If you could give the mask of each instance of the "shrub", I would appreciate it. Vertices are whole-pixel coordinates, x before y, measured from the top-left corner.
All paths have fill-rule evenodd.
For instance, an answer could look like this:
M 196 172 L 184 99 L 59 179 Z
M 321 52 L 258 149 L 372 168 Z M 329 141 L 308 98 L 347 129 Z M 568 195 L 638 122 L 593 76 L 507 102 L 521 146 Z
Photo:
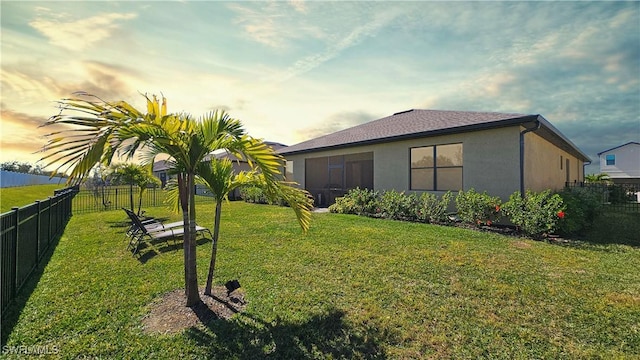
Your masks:
M 447 210 L 453 194 L 448 190 L 439 201 L 437 196 L 431 193 L 424 193 L 418 198 L 416 209 L 416 220 L 427 223 L 444 223 L 449 222 Z
M 336 198 L 336 202 L 328 207 L 330 212 L 339 213 L 363 215 L 371 216 L 380 212 L 379 199 L 378 192 L 372 190 L 356 188 L 349 191 L 345 196 Z
M 370 215 L 374 214 L 379 211 L 379 196 L 378 192 L 372 190 L 366 189 L 362 189 L 358 187 L 357 188 L 350 190 L 348 194 L 350 196 L 354 199 L 355 204 L 355 208 L 356 214 L 363 215 Z
M 632 193 L 628 191 L 624 187 L 620 185 L 615 184 L 610 186 L 609 187 L 609 201 L 613 204 L 621 204 L 629 202 L 634 200 Z
M 527 190 L 524 199 L 518 191 L 511 195 L 509 201 L 503 205 L 502 209 L 505 215 L 509 216 L 512 223 L 527 235 L 537 238 L 543 237 L 555 231 L 559 220 L 565 217 L 562 198 L 557 194 L 552 194 L 549 189 L 540 193 L 535 193 Z
M 345 197 L 340 197 L 336 198 L 335 203 L 328 207 L 329 211 L 333 213 L 348 214 L 356 214 L 356 209 L 355 202 L 353 198 L 348 196 L 343 196 Z
M 380 207 L 382 211 L 382 215 L 386 218 L 397 220 L 404 220 L 411 221 L 416 220 L 418 198 L 416 194 L 409 195 L 405 195 L 404 192 L 398 192 L 394 190 L 383 192 L 380 201 Z
M 592 226 L 596 219 L 603 212 L 602 195 L 600 189 L 594 189 L 587 187 L 585 188 L 566 188 L 558 193 L 562 199 L 565 209 L 565 216 L 559 220 L 557 227 L 558 233 L 564 235 L 584 235 Z
M 277 205 L 284 206 L 288 206 L 287 202 L 280 198 L 274 199 L 270 199 L 266 196 L 261 188 L 254 186 L 245 186 L 239 189 L 240 196 L 244 201 L 249 203 L 264 204 Z
M 240 196 L 245 202 L 261 204 L 267 204 L 268 201 L 261 188 L 253 186 L 248 186 L 240 188 Z
M 499 197 L 490 197 L 485 191 L 481 194 L 477 192 L 472 188 L 465 192 L 460 190 L 455 199 L 458 215 L 462 221 L 471 224 L 478 226 L 486 224 L 489 225 L 500 220 L 500 207 L 501 201 Z

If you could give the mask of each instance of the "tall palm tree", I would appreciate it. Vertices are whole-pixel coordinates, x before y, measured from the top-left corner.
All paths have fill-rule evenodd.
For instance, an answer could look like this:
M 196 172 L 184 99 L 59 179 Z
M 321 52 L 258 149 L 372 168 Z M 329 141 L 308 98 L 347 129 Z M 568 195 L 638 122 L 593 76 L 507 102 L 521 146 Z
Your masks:
M 50 165 L 57 164 L 56 173 L 65 168 L 70 171 L 68 182 L 74 185 L 82 182 L 96 164 L 110 165 L 115 155 L 122 155 L 131 159 L 141 147 L 149 151 L 150 155 L 162 153 L 169 155 L 180 172 L 180 195 L 185 230 L 183 241 L 185 265 L 185 284 L 186 306 L 192 306 L 200 302 L 197 280 L 195 250 L 195 205 L 188 203 L 194 199 L 189 194 L 193 188 L 195 173 L 195 168 L 202 157 L 198 158 L 192 151 L 197 149 L 191 147 L 195 134 L 195 122 L 188 114 L 167 114 L 165 98 L 161 106 L 155 95 L 152 100 L 145 95 L 147 102 L 147 112 L 143 113 L 124 101 L 108 102 L 86 92 L 77 92 L 76 97 L 59 100 L 60 113 L 51 117 L 43 126 L 58 124 L 71 126 L 71 128 L 49 134 L 49 140 L 44 149 L 48 154 L 41 160 L 48 160 Z M 145 158 L 153 162 L 153 155 Z
M 227 130 L 241 128 L 240 121 L 232 119 L 223 111 L 215 111 L 204 116 L 198 123 L 199 130 L 196 132 L 207 139 L 209 150 L 223 150 L 240 160 L 246 161 L 251 167 L 250 171 L 245 171 L 235 174 L 231 160 L 213 158 L 209 161 L 201 161 L 196 170 L 196 181 L 208 187 L 212 194 L 216 204 L 211 259 L 205 290 L 205 294 L 211 295 L 211 290 L 216 261 L 222 205 L 228 194 L 237 188 L 246 185 L 261 186 L 269 196 L 284 198 L 295 212 L 300 225 L 304 232 L 308 230 L 310 221 L 311 197 L 307 192 L 296 187 L 294 183 L 284 181 L 281 171 L 284 164 L 284 159 L 262 140 L 254 139 L 243 133 Z
M 269 194 L 284 193 L 291 201 L 291 205 L 304 230 L 308 228 L 310 206 L 303 191 L 279 181 L 282 158 L 263 142 L 246 135 L 239 120 L 230 119 L 224 112 L 211 112 L 197 121 L 187 114 L 167 114 L 166 99 L 162 97 L 162 106 L 155 96 L 151 99 L 145 95 L 147 102 L 147 112 L 143 113 L 123 101 L 109 102 L 81 91 L 76 97 L 59 100 L 60 113 L 51 117 L 43 126 L 55 124 L 70 125 L 74 128 L 49 134 L 49 140 L 44 150 L 50 153 L 42 158 L 50 161 L 48 165 L 57 164 L 56 173 L 65 167 L 70 170 L 69 183 L 78 184 L 87 177 L 91 169 L 97 164 L 109 165 L 117 154 L 131 158 L 141 151 L 143 163 L 151 163 L 158 154 L 167 154 L 177 174 L 178 197 L 185 229 L 183 238 L 186 306 L 193 306 L 200 302 L 196 268 L 196 231 L 195 184 L 197 172 L 202 169 L 202 162 L 212 151 L 224 149 L 247 160 L 251 166 L 259 171 Z

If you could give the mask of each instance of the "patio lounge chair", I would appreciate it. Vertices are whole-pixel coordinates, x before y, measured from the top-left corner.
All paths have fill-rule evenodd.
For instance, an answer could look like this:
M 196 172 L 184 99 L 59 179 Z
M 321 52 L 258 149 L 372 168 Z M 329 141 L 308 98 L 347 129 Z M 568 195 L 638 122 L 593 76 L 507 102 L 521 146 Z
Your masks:
M 130 217 L 138 229 L 135 233 L 131 234 L 128 248 L 133 252 L 134 256 L 137 252 L 139 246 L 143 239 L 148 237 L 151 240 L 162 240 L 166 241 L 171 238 L 174 239 L 174 244 L 176 238 L 182 236 L 184 233 L 184 228 L 181 226 L 177 226 L 169 227 L 170 224 L 164 224 L 160 223 L 160 225 L 149 229 L 140 220 L 137 216 Z M 209 229 L 196 225 L 196 232 L 202 234 L 207 233 L 212 241 L 213 237 Z
M 163 231 L 171 228 L 183 226 L 183 221 L 180 221 L 164 224 L 157 220 L 153 218 L 143 220 L 136 214 L 130 210 L 125 208 L 122 208 L 131 220 L 132 224 L 130 228 L 126 231 L 127 236 L 131 237 L 141 231 L 140 224 L 149 232 Z

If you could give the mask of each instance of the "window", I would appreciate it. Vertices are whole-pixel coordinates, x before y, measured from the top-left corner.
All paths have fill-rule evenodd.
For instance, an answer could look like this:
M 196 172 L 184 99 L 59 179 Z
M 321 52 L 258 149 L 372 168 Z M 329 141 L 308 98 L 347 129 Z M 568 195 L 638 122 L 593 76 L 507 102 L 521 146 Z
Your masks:
M 288 181 L 295 182 L 294 177 L 294 170 L 293 161 L 288 160 L 284 163 L 286 164 L 285 169 L 285 179 Z
M 608 166 L 615 165 L 615 154 L 608 154 L 610 155 L 606 155 L 606 165 Z
M 410 149 L 410 190 L 433 190 L 444 191 L 451 190 L 456 191 L 462 189 L 463 144 L 449 144 L 443 145 L 420 147 Z

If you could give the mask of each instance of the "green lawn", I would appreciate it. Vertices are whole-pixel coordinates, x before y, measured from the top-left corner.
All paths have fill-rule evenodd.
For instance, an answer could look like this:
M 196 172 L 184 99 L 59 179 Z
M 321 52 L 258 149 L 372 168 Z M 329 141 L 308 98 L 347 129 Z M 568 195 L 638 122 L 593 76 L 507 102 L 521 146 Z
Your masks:
M 4 188 L 0 188 L 0 214 L 9 211 L 13 207 L 21 207 L 33 203 L 37 200 L 45 200 L 49 197 L 54 195 L 54 190 L 66 188 L 64 184 L 59 185 L 55 184 L 50 184 L 46 185 L 38 185 Z
M 173 336 L 144 334 L 140 324 L 154 298 L 183 285 L 183 252 L 171 251 L 137 260 L 127 251 L 123 236 L 125 215 L 121 210 L 73 217 L 37 283 L 33 280 L 18 303 L 24 304 L 19 315 L 12 311 L 3 320 L 3 332 L 9 326 L 13 332 L 2 335 L 7 346 L 39 346 L 57 350 L 62 358 L 221 358 L 253 359 L 258 358 L 503 358 L 640 358 L 640 248 L 621 245 L 590 245 L 561 246 L 450 227 L 371 219 L 349 215 L 314 214 L 311 232 L 302 236 L 290 209 L 236 202 L 225 205 L 218 256 L 217 284 L 237 278 L 243 286 L 248 301 L 247 310 L 228 321 L 218 320 Z M 199 283 L 204 285 L 211 243 L 198 246 Z M 199 206 L 199 225 L 212 226 L 213 206 Z M 162 208 L 151 208 L 150 215 L 168 216 Z

